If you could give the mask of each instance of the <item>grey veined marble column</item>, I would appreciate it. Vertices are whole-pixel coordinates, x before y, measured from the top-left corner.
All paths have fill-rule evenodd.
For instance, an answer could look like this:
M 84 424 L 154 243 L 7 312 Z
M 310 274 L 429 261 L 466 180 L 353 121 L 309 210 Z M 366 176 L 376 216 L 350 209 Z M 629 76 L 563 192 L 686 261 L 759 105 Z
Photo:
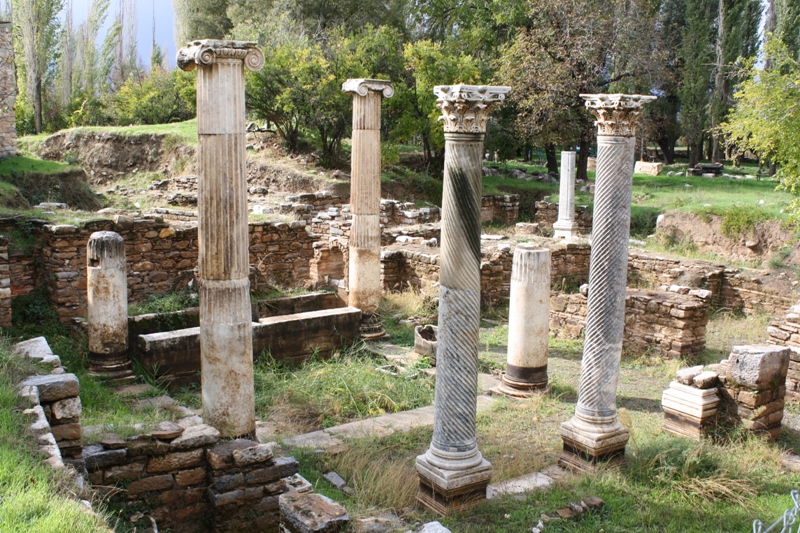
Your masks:
M 128 300 L 126 270 L 126 257 L 124 241 L 120 235 L 111 231 L 101 231 L 92 233 L 87 244 L 87 303 L 88 325 L 88 370 L 90 374 L 118 382 L 133 380 L 132 363 L 128 349 Z
M 485 499 L 486 489 L 492 474 L 492 467 L 481 455 L 476 442 L 476 417 L 478 350 L 478 335 L 480 316 L 480 244 L 483 140 L 492 103 L 503 101 L 510 88 L 506 87 L 455 85 L 434 87 L 444 123 L 445 151 L 439 309 L 434 431 L 429 451 L 417 457 L 416 467 L 420 478 L 420 488 L 417 499 L 422 505 L 435 512 L 445 514 L 452 510 L 473 504 Z
M 515 397 L 528 397 L 535 393 L 547 392 L 548 377 L 547 373 L 549 328 L 550 270 L 550 250 L 538 248 L 531 244 L 519 244 L 515 249 L 512 267 L 510 290 L 509 312 L 507 366 L 497 391 Z
M 249 239 L 248 235 L 245 136 L 244 69 L 257 70 L 264 65 L 264 56 L 253 42 L 204 40 L 193 42 L 178 52 L 177 65 L 184 70 L 197 69 L 197 102 L 199 178 L 198 182 L 199 248 L 198 272 L 199 284 L 201 370 L 204 421 L 228 437 L 245 435 L 255 431 L 255 419 L 251 313 L 249 293 Z
M 558 221 L 553 225 L 554 233 L 554 238 L 572 239 L 579 236 L 578 227 L 575 221 L 574 196 L 576 173 L 576 152 L 572 151 L 561 151 L 561 164 L 559 198 L 559 208 Z
M 581 95 L 586 101 L 587 108 L 596 116 L 598 129 L 598 153 L 585 339 L 581 370 L 578 400 L 574 417 L 562 425 L 560 431 L 564 444 L 564 450 L 559 460 L 561 465 L 580 470 L 592 470 L 598 461 L 614 461 L 623 459 L 629 433 L 617 418 L 616 395 L 622 347 L 624 322 L 635 132 L 643 105 L 657 97 L 638 95 Z
M 380 228 L 381 160 L 380 130 L 381 120 L 381 97 L 392 97 L 394 90 L 389 80 L 349 79 L 341 86 L 344 92 L 353 94 L 353 118 L 351 170 L 351 211 L 353 216 L 349 244 L 348 305 L 362 310 L 362 337 L 375 338 L 385 335 L 378 312 L 382 292 L 380 254 L 381 250 L 381 232 Z

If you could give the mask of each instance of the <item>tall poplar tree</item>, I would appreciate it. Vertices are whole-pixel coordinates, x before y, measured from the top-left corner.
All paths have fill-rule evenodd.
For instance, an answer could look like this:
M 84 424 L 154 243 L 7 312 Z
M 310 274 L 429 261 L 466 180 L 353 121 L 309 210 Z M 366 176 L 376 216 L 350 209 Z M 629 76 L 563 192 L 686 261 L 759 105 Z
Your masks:
M 175 33 L 178 46 L 183 46 L 186 42 L 199 39 L 222 39 L 230 32 L 233 26 L 227 15 L 227 9 L 232 0 L 173 0 L 175 15 L 176 32 Z M 263 4 L 272 4 L 264 0 Z

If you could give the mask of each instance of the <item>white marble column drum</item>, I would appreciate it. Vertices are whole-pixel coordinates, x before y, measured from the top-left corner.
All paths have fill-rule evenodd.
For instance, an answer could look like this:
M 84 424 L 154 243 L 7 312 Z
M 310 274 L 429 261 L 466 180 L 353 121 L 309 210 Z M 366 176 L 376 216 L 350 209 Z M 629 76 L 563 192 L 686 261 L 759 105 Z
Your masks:
M 128 304 L 126 255 L 123 237 L 113 231 L 100 231 L 92 234 L 87 244 L 87 287 L 88 345 L 89 350 L 88 363 L 89 374 L 117 382 L 133 381 L 132 364 L 128 348 Z
M 445 160 L 441 239 L 439 316 L 437 346 L 437 370 L 434 408 L 435 412 L 433 436 L 430 447 L 426 453 L 417 457 L 416 466 L 421 481 L 417 499 L 424 507 L 441 514 L 476 504 L 486 498 L 486 488 L 491 478 L 492 468 L 479 451 L 476 438 L 476 415 L 478 364 L 478 336 L 480 316 L 480 292 L 482 160 L 484 138 L 489 112 L 493 104 L 504 100 L 509 87 L 455 85 L 434 87 L 444 124 L 445 140 Z
M 557 222 L 553 226 L 555 239 L 572 239 L 579 236 L 578 226 L 575 220 L 574 197 L 576 174 L 576 152 L 572 151 L 561 151 L 561 158 L 560 182 L 559 197 L 559 210 Z
M 507 367 L 497 391 L 515 397 L 529 397 L 533 394 L 547 392 L 548 377 L 547 372 L 549 329 L 550 271 L 550 250 L 539 248 L 531 244 L 519 244 L 515 249 L 512 267 L 510 290 L 509 310 Z
M 574 469 L 592 471 L 598 462 L 617 462 L 623 459 L 629 433 L 617 418 L 616 397 L 623 338 L 634 153 L 635 130 L 644 104 L 657 98 L 653 96 L 612 94 L 580 95 L 585 99 L 587 108 L 596 116 L 598 129 L 598 154 L 586 324 L 578 400 L 574 417 L 559 428 L 565 447 L 558 463 Z
M 380 237 L 381 153 L 380 134 L 382 97 L 391 97 L 395 92 L 389 80 L 349 79 L 342 86 L 343 92 L 353 94 L 353 110 L 351 170 L 351 212 L 353 217 L 349 242 L 348 295 L 348 305 L 362 310 L 362 337 L 375 338 L 385 335 L 378 312 L 382 291 L 380 255 L 381 249 Z
M 249 287 L 249 239 L 248 234 L 245 138 L 244 69 L 257 70 L 264 65 L 264 56 L 253 42 L 203 40 L 190 43 L 178 52 L 177 63 L 184 70 L 197 69 L 198 162 L 199 166 L 198 195 L 198 228 L 199 256 L 198 263 L 200 323 L 201 373 L 204 422 L 216 428 L 227 438 L 251 434 L 255 429 L 255 417 L 251 313 Z

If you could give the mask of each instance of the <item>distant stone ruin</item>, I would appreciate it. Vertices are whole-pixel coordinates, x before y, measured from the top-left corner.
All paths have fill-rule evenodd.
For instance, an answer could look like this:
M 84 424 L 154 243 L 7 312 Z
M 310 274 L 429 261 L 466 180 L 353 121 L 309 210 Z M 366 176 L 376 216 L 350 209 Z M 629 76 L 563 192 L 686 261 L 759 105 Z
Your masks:
M 15 71 L 14 54 L 12 40 L 12 22 L 0 22 L 0 159 L 17 156 L 17 139 L 15 114 L 14 110 L 17 92 Z

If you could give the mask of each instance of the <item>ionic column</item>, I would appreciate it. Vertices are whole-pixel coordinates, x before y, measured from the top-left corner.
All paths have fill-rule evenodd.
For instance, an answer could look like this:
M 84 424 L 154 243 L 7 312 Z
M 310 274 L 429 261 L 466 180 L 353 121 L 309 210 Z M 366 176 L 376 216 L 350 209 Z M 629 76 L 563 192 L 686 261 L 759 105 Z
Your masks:
M 199 285 L 201 372 L 204 421 L 218 429 L 225 437 L 241 436 L 255 431 L 255 419 L 251 313 L 249 293 L 249 240 L 248 236 L 245 138 L 244 67 L 257 71 L 264 65 L 264 56 L 254 43 L 233 41 L 204 40 L 193 42 L 178 52 L 177 64 L 184 70 L 192 70 L 197 66 L 197 102 L 199 178 L 198 182 L 199 248 L 198 271 Z
M 581 470 L 592 470 L 598 461 L 622 460 L 629 433 L 617 418 L 616 394 L 622 348 L 624 323 L 635 132 L 643 104 L 655 99 L 653 95 L 581 95 L 586 101 L 586 107 L 597 117 L 598 135 L 598 153 L 586 324 L 578 400 L 574 417 L 562 425 L 560 431 L 564 444 L 564 450 L 559 460 L 562 465 Z
M 126 270 L 126 255 L 123 237 L 111 230 L 92 233 L 87 244 L 87 288 L 88 340 L 89 354 L 88 358 L 89 374 L 117 381 L 133 380 L 132 365 L 128 349 L 128 300 Z
M 572 151 L 561 151 L 561 166 L 559 200 L 559 210 L 558 221 L 553 225 L 554 233 L 554 238 L 572 239 L 579 236 L 578 228 L 575 221 L 574 206 L 575 170 L 576 152 Z
M 389 98 L 395 93 L 390 81 L 366 79 L 349 79 L 341 86 L 344 92 L 353 94 L 353 119 L 351 169 L 351 201 L 352 223 L 349 244 L 349 290 L 348 305 L 362 310 L 362 336 L 369 338 L 379 337 L 385 334 L 377 314 L 382 292 L 380 254 L 380 241 L 381 147 L 380 142 L 381 96 Z
M 531 244 L 518 244 L 515 250 L 512 267 L 510 290 L 508 337 L 507 369 L 498 388 L 499 392 L 516 397 L 528 397 L 537 392 L 546 392 L 548 380 L 547 370 L 548 352 L 550 281 L 550 250 L 538 248 Z
M 458 85 L 434 87 L 442 117 L 446 139 L 441 234 L 441 256 L 436 388 L 434 405 L 435 413 L 433 436 L 429 451 L 417 457 L 416 466 L 421 481 L 417 500 L 425 507 L 440 514 L 478 502 L 485 498 L 487 486 L 492 475 L 492 467 L 481 455 L 476 442 L 476 418 L 479 322 L 480 318 L 480 244 L 483 141 L 491 105 L 504 99 L 510 87 L 494 87 Z

